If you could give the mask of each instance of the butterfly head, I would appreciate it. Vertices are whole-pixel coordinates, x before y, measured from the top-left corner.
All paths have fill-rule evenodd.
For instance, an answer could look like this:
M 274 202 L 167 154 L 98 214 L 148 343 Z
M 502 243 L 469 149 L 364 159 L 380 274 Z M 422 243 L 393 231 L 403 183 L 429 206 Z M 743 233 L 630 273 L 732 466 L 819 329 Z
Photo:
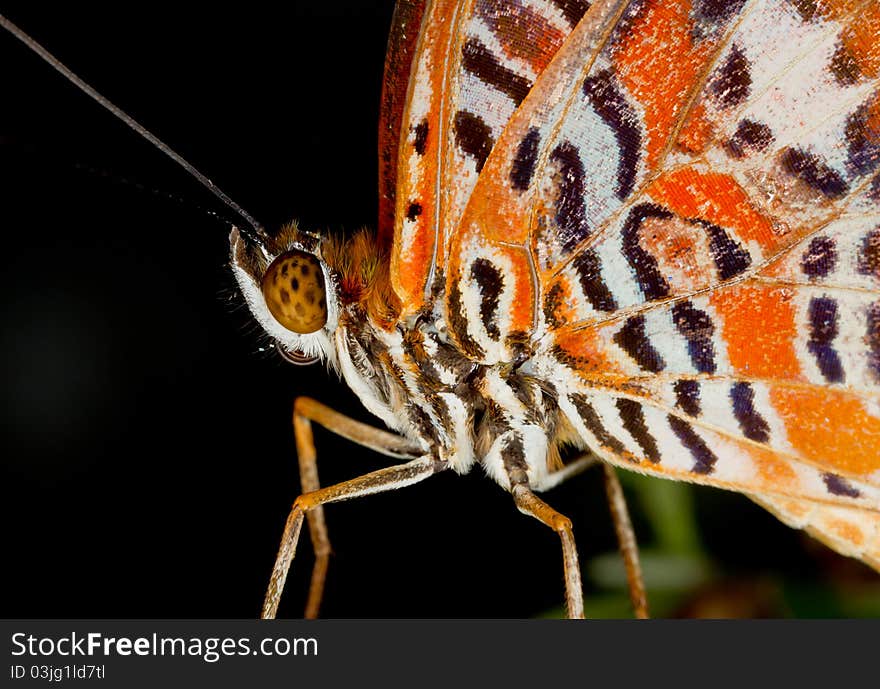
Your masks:
M 268 335 L 273 338 L 281 355 L 292 363 L 303 364 L 326 358 L 335 363 L 335 350 L 331 338 L 337 324 L 337 283 L 321 256 L 322 237 L 301 231 L 292 223 L 283 228 L 277 236 L 271 237 L 263 233 L 246 233 L 234 228 L 230 236 L 231 264 L 239 286 L 252 313 Z

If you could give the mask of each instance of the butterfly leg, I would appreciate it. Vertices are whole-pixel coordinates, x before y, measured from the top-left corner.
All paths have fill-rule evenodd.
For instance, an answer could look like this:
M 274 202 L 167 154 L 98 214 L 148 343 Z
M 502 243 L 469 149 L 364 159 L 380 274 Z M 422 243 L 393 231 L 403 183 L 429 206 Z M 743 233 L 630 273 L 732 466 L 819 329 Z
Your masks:
M 584 618 L 583 593 L 577 552 L 570 520 L 552 508 L 540 499 L 524 484 L 518 484 L 513 487 L 512 492 L 515 503 L 520 512 L 533 517 L 537 519 L 557 532 L 562 542 L 564 573 L 566 589 L 566 601 L 569 618 Z
M 579 474 L 602 461 L 597 456 L 588 453 L 580 456 L 569 462 L 562 468 L 552 472 L 545 479 L 541 486 L 541 492 L 546 491 Z
M 439 462 L 432 457 L 427 455 L 406 463 L 375 471 L 356 478 L 300 495 L 294 503 L 287 520 L 275 564 L 265 598 L 261 615 L 265 619 L 275 617 L 282 590 L 294 556 L 304 517 L 311 511 L 328 503 L 401 488 L 418 482 L 437 472 L 447 468 L 446 464 Z
M 649 618 L 647 598 L 639 558 L 638 546 L 630 518 L 627 505 L 615 468 L 609 464 L 603 463 L 606 491 L 620 549 L 624 562 L 630 595 L 636 618 L 645 619 Z
M 404 438 L 351 419 L 308 397 L 299 397 L 294 402 L 293 421 L 302 492 L 309 493 L 316 491 L 320 488 L 317 466 L 317 456 L 311 425 L 314 421 L 329 430 L 358 444 L 399 459 L 415 458 L 422 452 Z M 304 617 L 311 620 L 317 617 L 322 599 L 331 549 L 323 508 L 319 505 L 307 513 L 310 536 L 315 554 L 315 560 Z

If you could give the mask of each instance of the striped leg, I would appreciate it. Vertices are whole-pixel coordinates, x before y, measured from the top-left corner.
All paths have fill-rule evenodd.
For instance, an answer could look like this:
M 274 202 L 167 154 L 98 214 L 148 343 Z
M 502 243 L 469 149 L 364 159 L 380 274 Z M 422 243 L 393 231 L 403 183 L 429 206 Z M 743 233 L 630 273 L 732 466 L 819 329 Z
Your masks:
M 558 533 L 562 542 L 564 573 L 566 588 L 566 602 L 569 617 L 580 619 L 584 617 L 583 595 L 580 570 L 571 522 L 568 518 L 556 511 L 532 493 L 530 489 L 524 484 L 518 484 L 513 487 L 512 492 L 515 503 L 521 512 L 537 519 Z
M 647 619 L 649 616 L 647 598 L 639 558 L 638 546 L 628 511 L 627 505 L 615 468 L 609 464 L 603 463 L 606 490 L 610 509 L 625 567 L 630 595 L 636 617 L 640 619 Z
M 612 466 L 599 460 L 595 455 L 586 454 L 571 462 L 563 468 L 549 475 L 542 486 L 542 490 L 548 490 L 597 463 L 602 463 L 605 479 L 606 491 L 620 549 L 624 562 L 631 601 L 637 618 L 645 619 L 649 617 L 647 598 L 639 560 L 638 546 L 631 523 L 626 502 L 615 470 Z
M 294 503 L 286 523 L 281 543 L 262 609 L 261 617 L 265 619 L 274 618 L 287 575 L 294 556 L 304 516 L 324 504 L 397 489 L 416 483 L 448 467 L 429 456 L 424 456 L 410 462 L 386 468 L 346 481 L 299 496 Z
M 420 449 L 412 447 L 406 439 L 359 422 L 349 418 L 310 398 L 300 396 L 294 403 L 293 424 L 296 443 L 302 490 L 304 494 L 312 494 L 320 489 L 317 467 L 317 456 L 310 422 L 315 422 L 331 431 L 360 445 L 399 459 L 410 459 L 419 455 Z M 307 603 L 304 617 L 312 619 L 317 617 L 322 599 L 331 549 L 322 503 L 305 512 L 308 520 L 310 535 L 315 553 L 315 560 Z M 262 616 L 267 616 L 268 593 Z M 282 579 L 276 595 L 275 606 L 283 583 Z M 272 577 L 275 581 L 278 564 Z

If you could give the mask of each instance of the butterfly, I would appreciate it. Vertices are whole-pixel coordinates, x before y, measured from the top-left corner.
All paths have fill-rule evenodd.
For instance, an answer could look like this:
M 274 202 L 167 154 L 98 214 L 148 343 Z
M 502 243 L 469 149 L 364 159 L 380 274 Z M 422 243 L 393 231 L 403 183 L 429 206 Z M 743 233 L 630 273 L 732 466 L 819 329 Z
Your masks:
M 329 550 L 322 506 L 331 502 L 402 488 L 447 470 L 465 474 L 477 465 L 511 494 L 516 507 L 556 531 L 561 542 L 568 612 L 575 618 L 584 614 L 572 523 L 538 496 L 590 462 L 743 492 L 789 525 L 805 529 L 839 551 L 880 567 L 880 428 L 877 386 L 880 381 L 880 104 L 878 89 L 880 6 L 877 2 L 697 1 L 498 1 L 399 3 L 389 44 L 380 134 L 380 215 L 378 231 L 342 241 L 287 226 L 274 236 L 245 228 L 231 235 L 232 265 L 245 299 L 262 327 L 295 360 L 325 359 L 392 433 L 355 423 L 309 398 L 297 402 L 295 423 L 304 491 L 291 510 L 263 611 L 273 617 L 305 519 L 318 552 L 308 610 L 319 605 Z M 311 422 L 399 460 L 390 467 L 332 486 L 319 488 Z M 616 510 L 637 610 L 641 609 L 637 562 L 624 510 Z M 566 466 L 558 453 L 565 444 L 588 453 Z
M 607 436 L 616 440 L 622 443 L 630 443 L 635 442 L 634 438 L 630 434 L 628 435 L 625 429 L 619 429 L 614 430 L 610 430 L 606 429 Z M 560 174 L 558 170 L 554 170 L 554 174 L 552 175 L 556 178 L 551 180 L 550 188 L 547 192 L 548 198 L 556 202 L 560 197 L 559 185 L 558 178 L 565 176 Z M 609 457 L 609 447 L 612 451 L 614 448 L 609 445 L 607 447 L 600 442 L 603 439 L 594 435 L 593 440 L 597 441 L 595 447 L 591 445 L 594 450 L 598 450 L 602 454 L 603 449 L 604 451 L 603 458 L 610 462 L 613 461 L 614 457 L 613 455 Z M 613 417 L 616 412 L 612 409 L 609 417 L 607 410 L 599 408 L 599 405 L 593 403 L 594 409 L 598 409 L 597 414 L 599 421 L 606 425 L 610 425 L 608 419 Z M 418 33 L 418 31 L 414 24 L 413 26 L 406 25 L 406 29 L 398 24 L 396 29 L 394 31 L 393 36 L 398 36 L 398 41 L 400 36 L 411 35 L 414 33 Z M 821 17 L 821 12 L 818 12 L 818 9 L 813 11 L 813 13 L 816 17 L 809 17 L 807 16 L 811 14 L 808 8 L 806 10 L 798 9 L 798 14 L 804 17 L 804 21 L 807 23 L 814 21 L 818 21 L 817 17 L 822 18 Z M 703 388 L 703 383 L 707 382 L 710 376 L 704 372 L 698 371 L 694 377 L 701 384 L 700 388 L 700 392 L 704 395 L 708 394 Z M 403 83 L 406 81 L 405 77 L 398 75 L 397 84 L 398 89 L 397 90 L 402 93 L 402 96 L 405 102 L 406 96 L 406 83 Z M 559 10 L 564 17 L 568 13 L 575 11 L 577 7 L 577 3 L 560 3 L 560 5 L 566 5 L 563 7 Z M 737 6 L 730 11 L 734 14 L 741 13 L 745 17 L 747 11 L 755 11 L 748 9 L 753 7 L 750 3 L 749 7 Z M 387 181 L 383 183 L 386 195 L 390 189 L 397 191 L 396 190 L 396 177 L 395 177 L 393 185 L 389 185 Z M 708 479 L 704 479 L 702 473 L 698 476 L 679 476 L 678 478 L 692 479 L 697 478 L 703 478 L 704 482 L 708 482 Z M 624 269 L 621 273 L 621 275 L 626 275 L 627 270 L 631 272 L 632 267 L 627 265 L 627 261 L 622 264 Z M 613 131 L 610 135 L 608 131 L 604 132 L 606 139 L 613 141 L 615 137 L 614 136 Z M 707 15 L 710 19 L 713 15 L 711 10 L 707 10 L 703 9 L 705 10 L 701 16 L 706 17 Z M 536 5 L 536 3 L 523 3 L 528 6 L 533 9 Z M 696 426 L 696 433 L 701 433 L 703 426 Z M 569 22 L 569 29 L 577 25 L 577 22 Z M 554 219 L 555 213 L 548 212 L 546 217 L 550 217 Z M 702 409 L 699 415 L 702 418 L 707 412 Z M 727 20 L 736 21 L 738 17 L 727 17 Z M 487 11 L 492 10 L 492 6 L 484 4 L 483 7 L 488 7 Z M 659 378 L 659 374 L 654 372 L 649 372 L 653 376 L 655 376 Z M 395 233 L 391 232 L 391 241 L 393 242 Z M 480 322 L 478 321 L 479 313 L 478 316 L 473 319 L 475 323 Z M 694 35 L 699 37 L 700 31 L 695 31 Z M 612 145 L 607 151 L 613 152 L 614 149 Z M 539 35 L 534 32 L 529 36 L 533 37 Z M 386 232 L 389 225 L 387 220 L 385 224 Z M 488 155 L 485 163 L 484 161 L 484 167 L 489 161 Z M 562 26 L 561 22 L 557 21 L 556 26 Z M 755 152 L 747 151 L 751 157 Z M 705 397 L 701 397 L 701 401 L 705 404 Z M 471 55 L 475 54 L 471 45 Z M 632 462 L 629 464 L 623 466 L 627 467 L 632 466 Z M 712 251 L 711 240 L 710 242 L 709 250 Z M 637 401 L 643 398 L 636 396 L 636 401 Z M 688 455 L 685 451 L 684 456 L 685 460 Z M 477 146 L 477 152 L 479 153 L 480 146 Z M 683 234 L 679 231 L 678 236 L 680 236 Z M 617 354 L 623 358 L 623 355 L 620 355 L 619 352 Z M 711 231 L 707 229 L 706 232 L 708 233 Z M 572 369 L 576 374 L 577 370 Z M 872 45 L 869 41 L 867 45 Z M 675 323 L 673 323 L 673 326 L 677 327 Z M 863 346 L 863 349 L 867 349 L 867 347 Z M 664 364 L 667 363 L 664 358 Z M 391 79 L 392 83 L 395 79 Z M 419 123 L 416 123 L 416 127 L 417 127 Z M 686 237 L 686 233 L 684 233 L 685 239 Z M 686 421 L 689 417 L 685 417 Z M 600 114 L 599 119 L 602 119 Z M 867 158 L 870 159 L 870 154 Z M 634 379 L 638 376 L 633 376 Z M 714 450 L 714 447 L 709 448 Z M 416 143 L 414 139 L 413 144 Z M 755 403 L 753 400 L 753 407 Z M 826 17 L 825 21 L 828 21 Z M 733 24 L 729 25 L 733 27 Z M 385 116 L 387 121 L 387 114 L 386 116 Z M 409 210 L 408 206 L 406 210 Z M 854 269 L 853 272 L 857 272 Z M 617 345 L 611 345 L 613 347 Z M 578 380 L 575 377 L 574 380 Z M 834 387 L 829 385 L 828 387 Z M 731 414 L 728 412 L 728 416 Z M 696 423 L 692 421 L 688 422 Z M 548 6 L 551 4 L 553 3 L 549 3 Z M 613 157 L 611 160 L 614 161 Z M 640 376 L 643 377 L 648 377 L 646 376 Z M 633 9 L 638 9 L 634 7 Z M 394 42 L 392 40 L 392 45 Z M 482 170 L 480 174 L 482 175 Z M 618 351 L 620 348 L 618 346 Z M 580 18 L 583 19 L 583 16 Z M 607 130 L 607 126 L 605 129 Z M 557 17 L 558 20 L 558 14 Z M 387 234 L 386 237 L 387 240 Z M 809 346 L 808 349 L 809 352 Z M 688 354 L 689 357 L 689 351 Z

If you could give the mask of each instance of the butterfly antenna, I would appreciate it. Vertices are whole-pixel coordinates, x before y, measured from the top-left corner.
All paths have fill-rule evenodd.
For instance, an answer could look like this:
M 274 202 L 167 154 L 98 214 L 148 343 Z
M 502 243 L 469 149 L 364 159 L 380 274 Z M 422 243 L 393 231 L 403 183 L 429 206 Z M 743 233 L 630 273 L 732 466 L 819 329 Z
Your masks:
M 261 225 L 248 213 L 230 198 L 210 180 L 185 159 L 125 112 L 111 102 L 73 72 L 35 40 L 0 13 L 0 25 L 17 38 L 69 81 L 179 165 L 212 193 L 218 199 L 248 223 L 249 228 L 239 228 L 240 232 L 253 242 L 261 245 L 260 236 L 265 235 Z

